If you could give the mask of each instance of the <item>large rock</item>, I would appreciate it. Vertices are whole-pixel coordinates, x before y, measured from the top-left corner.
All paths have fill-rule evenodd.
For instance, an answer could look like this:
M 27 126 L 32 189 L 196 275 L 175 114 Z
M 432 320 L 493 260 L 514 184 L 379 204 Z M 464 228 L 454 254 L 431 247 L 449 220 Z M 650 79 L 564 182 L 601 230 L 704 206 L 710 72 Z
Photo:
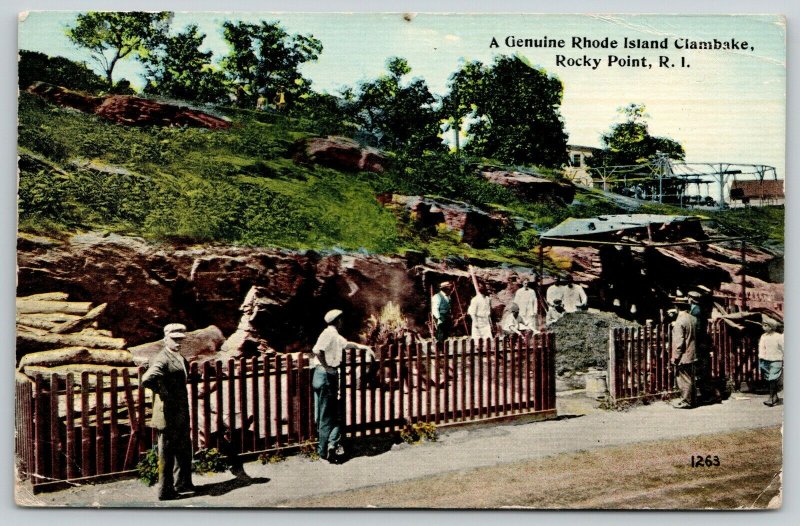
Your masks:
M 200 111 L 132 96 L 114 95 L 102 97 L 89 95 L 41 82 L 37 82 L 29 87 L 27 91 L 58 105 L 94 114 L 113 122 L 120 124 L 142 126 L 146 125 L 165 126 L 183 126 L 200 127 L 214 129 L 227 128 L 232 124 L 225 120 Z
M 457 232 L 463 242 L 477 248 L 484 248 L 488 246 L 489 240 L 498 236 L 509 221 L 506 215 L 498 213 L 489 213 L 468 204 L 455 201 L 437 200 L 416 196 L 392 195 L 391 203 L 401 205 L 410 211 L 419 228 L 426 229 L 433 229 L 442 223 L 450 230 Z
M 566 204 L 570 204 L 574 198 L 576 189 L 573 184 L 565 182 L 558 182 L 524 173 L 515 171 L 485 169 L 480 173 L 483 177 L 491 182 L 507 187 L 517 194 L 522 199 L 529 202 L 549 201 L 555 198 Z
M 271 306 L 252 321 L 259 334 L 277 352 L 308 351 L 324 326 L 323 316 L 331 308 L 345 310 L 343 333 L 349 338 L 357 338 L 370 316 L 377 315 L 389 301 L 398 306 L 412 329 L 426 336 L 430 305 L 430 292 L 443 279 L 455 279 L 464 308 L 473 294 L 468 274 L 450 264 L 419 264 L 403 258 L 356 254 L 336 254 L 300 253 L 269 249 L 233 247 L 189 247 L 149 244 L 141 239 L 87 232 L 61 241 L 21 234 L 18 239 L 18 296 L 24 296 L 57 290 L 67 292 L 71 301 L 109 304 L 97 321 L 98 327 L 111 330 L 115 336 L 124 338 L 132 352 L 138 345 L 161 340 L 164 325 L 173 322 L 185 323 L 190 330 L 216 325 L 224 336 L 229 336 L 235 331 L 241 316 L 239 308 L 251 286 L 264 285 Z M 509 271 L 504 269 L 478 271 L 499 290 L 504 285 Z
M 385 169 L 386 157 L 378 150 L 362 146 L 352 139 L 338 136 L 329 136 L 306 139 L 302 142 L 300 159 L 308 161 L 338 170 L 355 171 L 364 171 L 382 173 Z
M 220 348 L 225 339 L 218 327 L 212 325 L 206 328 L 186 333 L 180 352 L 190 363 L 195 362 L 199 364 L 218 359 Z M 160 352 L 163 347 L 163 339 L 130 348 L 130 352 L 134 362 L 138 366 L 147 366 L 153 356 Z

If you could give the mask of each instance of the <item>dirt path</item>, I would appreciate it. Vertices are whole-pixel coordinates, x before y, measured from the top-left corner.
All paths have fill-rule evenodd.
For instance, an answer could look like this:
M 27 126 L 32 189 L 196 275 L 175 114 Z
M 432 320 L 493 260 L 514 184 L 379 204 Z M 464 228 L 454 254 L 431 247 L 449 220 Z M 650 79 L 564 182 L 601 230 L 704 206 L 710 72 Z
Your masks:
M 783 406 L 768 408 L 762 404 L 764 396 L 747 396 L 735 397 L 720 404 L 688 410 L 677 410 L 662 402 L 636 407 L 623 412 L 597 410 L 596 405 L 579 394 L 558 396 L 560 420 L 514 425 L 454 429 L 442 434 L 438 442 L 411 446 L 406 444 L 377 446 L 341 465 L 313 462 L 297 455 L 277 464 L 247 463 L 243 468 L 248 475 L 238 478 L 228 473 L 194 477 L 194 482 L 201 489 L 197 496 L 163 503 L 155 501 L 155 492 L 134 479 L 95 485 L 87 485 L 53 493 L 30 495 L 18 487 L 17 498 L 20 504 L 36 506 L 151 506 L 268 507 L 291 501 L 293 506 L 307 506 L 314 499 L 335 493 L 429 478 L 456 472 L 536 461 L 559 455 L 616 447 L 781 426 L 783 417 Z M 629 465 L 623 455 L 616 457 L 620 465 L 610 465 L 606 468 L 611 474 Z M 582 501 L 595 507 L 603 495 L 587 495 Z M 675 459 L 687 463 L 684 450 L 678 450 Z M 696 453 L 716 454 L 711 448 Z M 631 461 L 630 466 L 637 471 L 642 469 Z
M 780 428 L 761 429 L 599 449 L 591 452 L 560 454 L 543 460 L 525 461 L 493 467 L 470 470 L 308 499 L 282 501 L 279 506 L 408 508 L 421 507 L 460 509 L 513 507 L 603 509 L 706 509 L 765 508 L 778 493 L 782 463 Z M 711 466 L 691 467 L 691 458 L 699 453 L 712 455 Z M 713 455 L 719 459 L 719 466 L 714 466 Z

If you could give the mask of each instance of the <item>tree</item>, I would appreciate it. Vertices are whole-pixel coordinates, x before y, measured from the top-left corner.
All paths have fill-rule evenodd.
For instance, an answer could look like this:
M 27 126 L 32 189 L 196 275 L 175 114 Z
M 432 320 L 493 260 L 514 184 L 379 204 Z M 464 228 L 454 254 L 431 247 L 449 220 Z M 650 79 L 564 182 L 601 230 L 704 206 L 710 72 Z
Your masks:
M 172 12 L 147 13 L 143 12 L 89 12 L 78 15 L 75 26 L 67 29 L 67 37 L 78 46 L 88 49 L 92 58 L 101 68 L 109 88 L 113 86 L 113 71 L 118 61 L 129 56 L 146 55 L 148 47 L 159 38 L 167 34 L 172 18 Z
M 563 94 L 563 87 L 560 80 L 533 66 L 519 56 L 497 56 L 490 67 L 476 61 L 467 64 L 450 78 L 450 91 L 444 101 L 443 107 L 458 128 L 464 120 L 469 122 L 467 132 L 469 139 L 465 149 L 471 153 L 513 164 L 534 164 L 551 167 L 558 167 L 566 161 L 566 150 L 567 138 L 559 110 Z
M 42 53 L 20 49 L 19 54 L 18 78 L 19 88 L 23 90 L 28 88 L 33 82 L 40 81 L 77 90 L 94 93 L 102 90 L 106 87 L 105 80 L 99 76 L 84 64 L 75 62 L 60 56 L 50 57 Z
M 354 119 L 373 139 L 374 145 L 394 150 L 404 150 L 414 152 L 441 149 L 443 144 L 438 136 L 440 123 L 439 115 L 434 108 L 435 98 L 430 92 L 424 80 L 417 78 L 406 84 L 401 80 L 412 71 L 406 60 L 398 57 L 393 57 L 387 60 L 387 73 L 377 79 L 361 83 L 354 93 L 345 94 L 345 99 L 352 98 L 351 111 Z
M 589 159 L 589 163 L 593 166 L 619 166 L 643 164 L 652 161 L 658 153 L 666 154 L 672 160 L 683 160 L 685 155 L 682 145 L 669 137 L 659 137 L 650 135 L 647 120 L 649 116 L 644 105 L 632 103 L 617 110 L 626 119 L 622 122 L 612 125 L 610 131 L 601 136 L 602 150 Z
M 224 36 L 230 47 L 229 53 L 222 61 L 223 68 L 229 80 L 239 88 L 237 95 L 240 105 L 254 105 L 257 98 L 262 95 L 272 101 L 280 91 L 289 99 L 296 100 L 300 94 L 308 92 L 310 88 L 310 81 L 302 76 L 298 69 L 301 64 L 316 60 L 322 51 L 322 43 L 311 35 L 290 35 L 276 22 L 262 21 L 259 25 L 240 22 L 235 23 L 227 21 L 223 25 Z
M 199 33 L 196 25 L 189 25 L 183 32 L 173 36 L 163 36 L 143 61 L 146 69 L 145 77 L 147 81 L 144 91 L 173 98 L 203 102 L 220 102 L 226 99 L 227 89 L 225 75 L 211 64 L 212 51 L 204 52 L 200 50 L 206 35 Z

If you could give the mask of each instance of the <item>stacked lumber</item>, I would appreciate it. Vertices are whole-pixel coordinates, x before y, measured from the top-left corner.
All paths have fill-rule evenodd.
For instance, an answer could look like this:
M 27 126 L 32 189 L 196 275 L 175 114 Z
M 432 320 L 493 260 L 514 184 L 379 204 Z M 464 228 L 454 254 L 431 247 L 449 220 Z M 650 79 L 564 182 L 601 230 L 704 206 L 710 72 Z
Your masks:
M 94 306 L 89 302 L 69 301 L 68 294 L 60 291 L 16 298 L 17 320 L 16 318 L 18 372 L 32 378 L 38 374 L 47 380 L 54 375 L 65 376 L 68 372 L 79 376 L 83 372 L 109 374 L 113 369 L 121 373 L 124 368 L 135 377 L 136 369 L 132 354 L 126 348 L 126 340 L 113 337 L 112 332 L 97 328 L 97 320 L 105 310 L 108 304 Z

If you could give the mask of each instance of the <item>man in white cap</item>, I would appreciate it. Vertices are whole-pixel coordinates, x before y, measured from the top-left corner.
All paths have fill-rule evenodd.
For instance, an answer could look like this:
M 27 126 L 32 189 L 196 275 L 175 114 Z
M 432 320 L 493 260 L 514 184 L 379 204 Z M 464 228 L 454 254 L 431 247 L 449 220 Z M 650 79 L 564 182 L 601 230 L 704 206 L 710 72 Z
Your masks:
M 186 333 L 186 325 L 175 323 L 164 326 L 164 348 L 152 358 L 149 367 L 142 377 L 142 385 L 154 391 L 153 413 L 150 425 L 158 430 L 158 500 L 172 500 L 178 498 L 180 493 L 194 492 L 194 487 L 191 480 L 192 446 L 190 436 L 190 422 L 187 387 L 188 363 L 180 352 Z
M 452 309 L 450 296 L 453 290 L 452 282 L 445 281 L 440 284 L 440 291 L 431 297 L 431 312 L 433 319 L 435 332 L 434 336 L 437 342 L 441 343 L 448 338 L 452 329 Z
M 318 434 L 318 444 L 317 451 L 320 457 L 334 463 L 340 460 L 344 454 L 344 449 L 340 444 L 341 434 L 338 410 L 339 386 L 338 369 L 342 362 L 343 350 L 348 349 L 362 349 L 371 352 L 369 347 L 348 341 L 338 333 L 342 323 L 342 311 L 338 309 L 332 309 L 325 314 L 324 319 L 327 325 L 318 338 L 312 350 L 314 356 L 312 363 L 315 367 L 313 375 L 312 385 L 315 399 L 315 418 Z

